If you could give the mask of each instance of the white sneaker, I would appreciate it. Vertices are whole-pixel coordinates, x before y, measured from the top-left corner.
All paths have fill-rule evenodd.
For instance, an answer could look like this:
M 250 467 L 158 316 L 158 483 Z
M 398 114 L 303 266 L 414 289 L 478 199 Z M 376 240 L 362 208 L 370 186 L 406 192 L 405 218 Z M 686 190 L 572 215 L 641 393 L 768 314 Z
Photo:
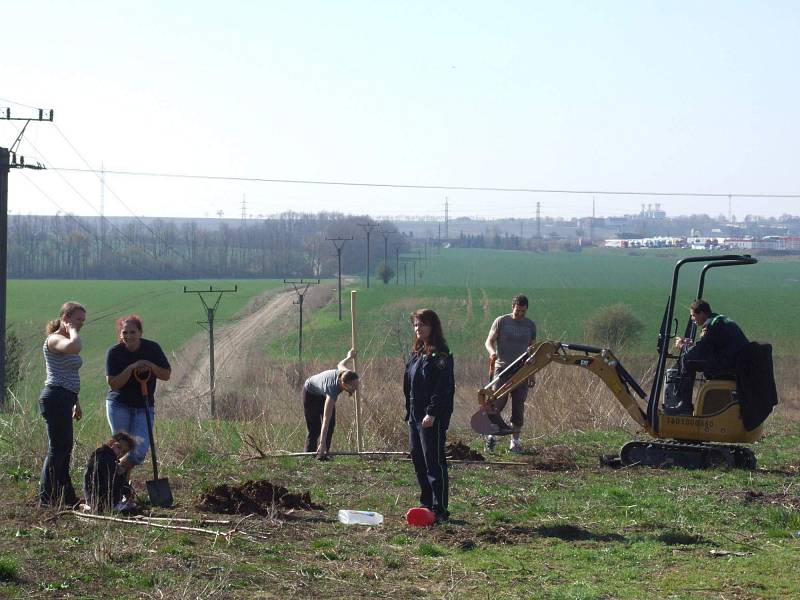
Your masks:
M 522 447 L 519 439 L 512 438 L 509 445 L 509 451 L 512 453 L 518 454 L 522 452 Z
M 484 443 L 484 447 L 486 452 L 493 452 L 495 448 L 497 441 L 496 437 L 493 435 L 486 435 Z

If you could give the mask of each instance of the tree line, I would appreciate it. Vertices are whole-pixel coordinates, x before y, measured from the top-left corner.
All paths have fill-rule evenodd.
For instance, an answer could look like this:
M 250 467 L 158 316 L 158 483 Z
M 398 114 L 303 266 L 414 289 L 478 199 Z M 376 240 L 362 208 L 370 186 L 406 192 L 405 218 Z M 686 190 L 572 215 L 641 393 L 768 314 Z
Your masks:
M 35 215 L 10 215 L 8 229 L 8 276 L 14 278 L 141 279 L 327 277 L 337 274 L 337 253 L 332 242 L 325 238 L 354 238 L 344 243 L 342 254 L 342 272 L 351 274 L 364 273 L 366 266 L 366 238 L 361 223 L 374 225 L 370 246 L 370 272 L 374 272 L 384 257 L 384 231 L 389 237 L 388 251 L 390 264 L 398 246 L 402 254 L 408 250 L 412 240 L 403 236 L 391 222 L 374 220 L 368 217 L 328 213 L 309 214 L 288 212 L 273 218 L 243 220 L 214 220 L 77 217 L 73 215 L 39 216 Z

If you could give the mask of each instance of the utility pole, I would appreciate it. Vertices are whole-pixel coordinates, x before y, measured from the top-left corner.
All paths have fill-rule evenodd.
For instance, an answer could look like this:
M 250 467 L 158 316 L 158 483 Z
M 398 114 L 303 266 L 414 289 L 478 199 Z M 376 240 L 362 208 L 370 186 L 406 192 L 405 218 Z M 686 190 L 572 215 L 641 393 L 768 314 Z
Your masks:
M 373 229 L 379 226 L 378 224 L 374 223 L 357 223 L 358 226 L 364 228 L 366 236 L 366 275 L 367 287 L 369 290 L 370 284 L 370 236 Z
M 38 109 L 38 116 L 32 117 L 12 117 L 10 108 L 0 108 L 0 120 L 17 121 L 26 121 L 13 144 L 8 148 L 0 147 L 0 406 L 5 405 L 6 387 L 5 371 L 6 367 L 6 314 L 8 231 L 8 181 L 10 169 L 15 168 L 19 169 L 26 168 L 37 170 L 41 170 L 45 168 L 41 163 L 26 164 L 23 156 L 18 156 L 17 151 L 28 124 L 32 121 L 53 121 L 53 110 Z
M 292 285 L 298 297 L 298 299 L 293 303 L 299 305 L 299 332 L 298 355 L 298 361 L 302 364 L 302 343 L 303 321 L 303 305 L 305 296 L 307 291 L 311 285 L 315 285 L 320 283 L 319 278 L 314 282 L 305 280 L 301 278 L 299 281 L 283 280 L 284 282 Z
M 541 239 L 541 221 L 540 202 L 537 202 L 536 207 L 536 211 L 537 233 L 537 238 Z
M 338 301 L 338 320 L 342 321 L 342 270 L 341 266 L 342 252 L 344 245 L 347 241 L 353 240 L 352 236 L 347 238 L 326 238 L 327 241 L 332 241 L 337 251 L 338 269 L 338 281 L 337 285 Z
M 449 223 L 449 200 L 447 196 L 445 199 L 445 216 L 444 220 L 445 230 L 445 239 L 449 241 L 449 233 L 448 229 Z
M 400 256 L 399 258 L 400 247 L 398 244 L 395 249 L 396 253 L 396 285 L 400 284 L 399 283 L 399 274 Z
M 202 326 L 206 325 L 209 333 L 209 382 L 210 404 L 210 413 L 212 418 L 216 418 L 215 395 L 215 379 L 214 326 L 215 314 L 224 293 L 234 293 L 238 292 L 238 285 L 234 285 L 234 289 L 215 289 L 210 285 L 208 290 L 189 290 L 185 285 L 182 292 L 187 293 L 197 293 L 206 311 L 207 317 L 207 321 L 198 321 L 197 323 Z M 204 294 L 218 294 L 212 307 L 207 303 Z
M 404 264 L 404 271 L 405 283 L 407 286 L 407 277 L 406 264 L 411 263 L 412 265 L 412 281 L 414 286 L 416 286 L 416 281 L 417 277 L 416 272 L 416 266 L 417 262 L 423 260 L 421 257 L 418 256 L 414 257 L 400 257 Z

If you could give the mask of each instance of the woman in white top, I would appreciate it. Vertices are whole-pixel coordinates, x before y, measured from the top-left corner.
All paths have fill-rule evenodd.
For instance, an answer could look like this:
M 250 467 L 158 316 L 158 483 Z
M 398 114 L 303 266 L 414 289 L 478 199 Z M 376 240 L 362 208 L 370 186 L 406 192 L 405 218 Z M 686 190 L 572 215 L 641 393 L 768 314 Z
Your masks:
M 40 411 L 45 420 L 48 436 L 48 449 L 42 470 L 39 494 L 39 506 L 75 505 L 79 501 L 72 484 L 69 471 L 73 441 L 73 420 L 80 420 L 82 413 L 78 398 L 80 387 L 79 370 L 83 362 L 79 355 L 82 345 L 79 333 L 86 319 L 86 309 L 78 302 L 67 302 L 61 307 L 59 318 L 49 321 L 45 331 L 47 335 L 43 348 L 47 374 L 45 384 L 39 399 Z

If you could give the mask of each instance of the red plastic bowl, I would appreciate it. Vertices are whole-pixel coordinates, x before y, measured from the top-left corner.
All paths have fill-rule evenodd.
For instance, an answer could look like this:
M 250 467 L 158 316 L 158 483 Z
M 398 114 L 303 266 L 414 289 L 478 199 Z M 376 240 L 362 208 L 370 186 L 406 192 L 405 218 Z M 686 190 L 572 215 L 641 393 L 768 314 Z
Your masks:
M 415 508 L 411 508 L 406 514 L 407 525 L 421 527 L 432 526 L 435 522 L 435 513 L 429 509 L 424 507 L 417 507 Z

